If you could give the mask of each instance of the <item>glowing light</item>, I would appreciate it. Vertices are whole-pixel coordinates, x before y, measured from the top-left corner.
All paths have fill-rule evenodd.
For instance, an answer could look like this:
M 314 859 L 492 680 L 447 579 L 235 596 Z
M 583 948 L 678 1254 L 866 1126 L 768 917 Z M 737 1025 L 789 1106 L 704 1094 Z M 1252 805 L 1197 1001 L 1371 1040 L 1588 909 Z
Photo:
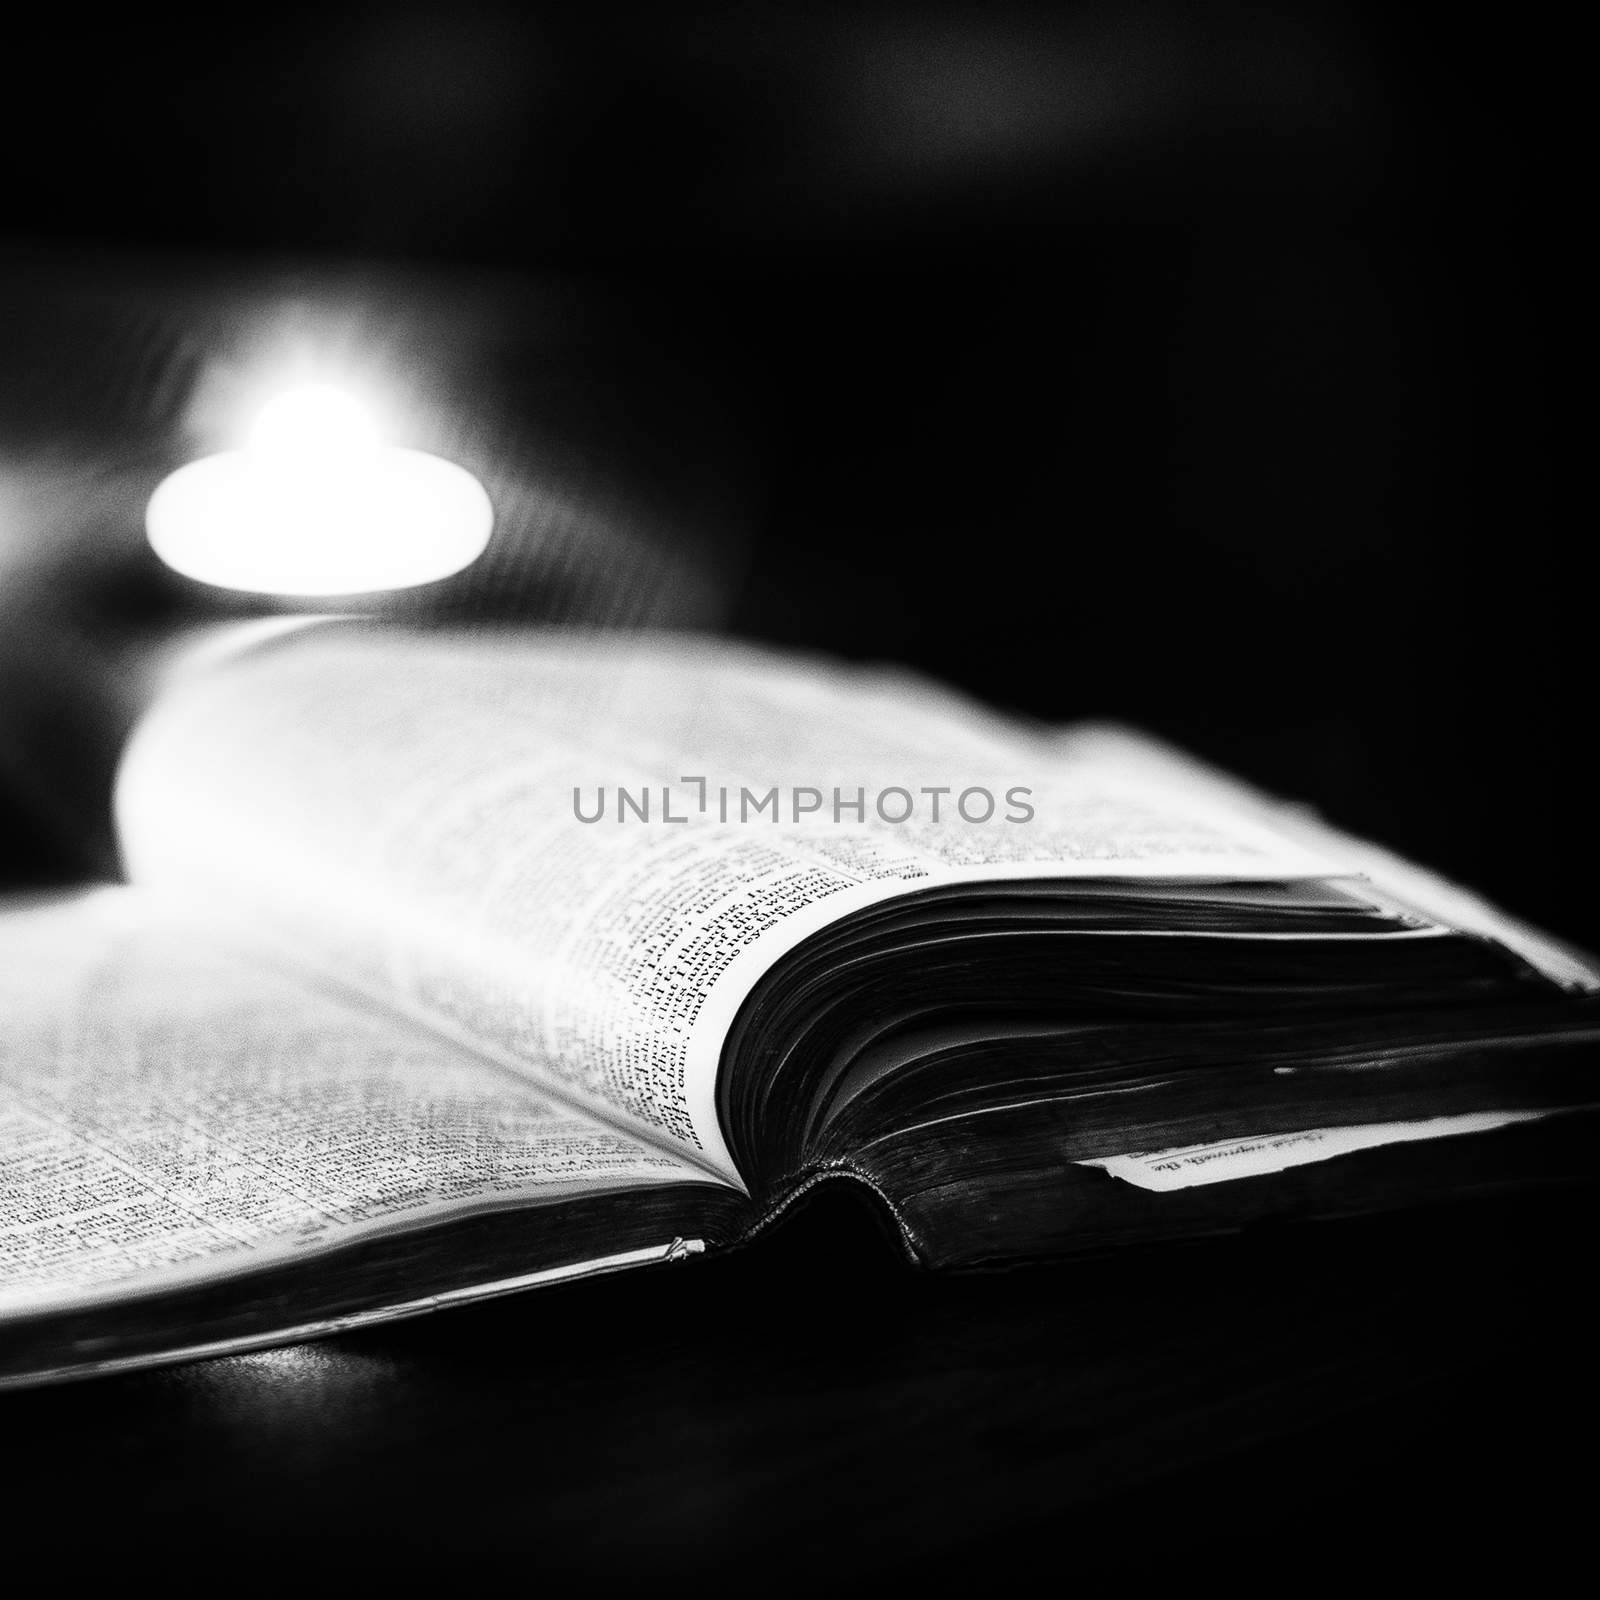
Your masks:
M 330 383 L 308 383 L 281 391 L 265 401 L 248 433 L 247 448 L 253 452 L 284 457 L 324 457 L 331 454 L 366 452 L 378 448 L 381 443 L 377 421 L 357 397 Z
M 146 524 L 150 545 L 165 564 L 184 575 L 217 587 L 283 596 L 336 596 L 412 587 L 447 577 L 471 564 L 486 548 L 494 523 L 488 493 L 469 471 L 439 457 L 383 444 L 377 421 L 356 397 L 330 384 L 308 383 L 275 394 L 262 407 L 241 450 L 210 456 L 179 469 L 159 484 L 147 507 Z

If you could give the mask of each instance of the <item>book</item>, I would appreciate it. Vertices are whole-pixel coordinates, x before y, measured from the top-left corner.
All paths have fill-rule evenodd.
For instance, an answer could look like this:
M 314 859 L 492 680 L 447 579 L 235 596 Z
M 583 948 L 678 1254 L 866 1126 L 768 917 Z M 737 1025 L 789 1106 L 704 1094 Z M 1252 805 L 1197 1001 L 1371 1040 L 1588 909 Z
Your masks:
M 1041 726 L 1005 716 L 896 668 L 854 666 L 688 635 L 420 630 L 335 618 L 232 635 L 227 650 L 187 653 L 142 717 L 122 758 L 114 807 L 126 881 L 7 902 L 0 922 L 0 1382 L 23 1384 L 286 1342 L 565 1279 L 748 1245 L 818 1184 L 857 1185 L 916 1262 L 933 1268 L 996 1265 L 1302 1218 L 1439 1202 L 1513 1183 L 1580 1183 L 1590 1176 L 1600 975 L 1595 962 L 1428 872 L 1134 731 L 1111 725 Z

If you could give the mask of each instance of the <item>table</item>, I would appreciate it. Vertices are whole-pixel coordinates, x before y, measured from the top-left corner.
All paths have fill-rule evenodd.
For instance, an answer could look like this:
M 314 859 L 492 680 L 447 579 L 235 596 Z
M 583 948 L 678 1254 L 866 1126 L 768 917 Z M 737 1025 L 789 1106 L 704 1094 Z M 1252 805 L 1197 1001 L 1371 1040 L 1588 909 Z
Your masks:
M 1568 1192 L 1477 1201 L 1446 1211 L 1267 1229 L 1235 1237 L 996 1273 L 924 1275 L 903 1264 L 865 1201 L 827 1196 L 748 1250 L 703 1262 L 560 1287 L 316 1343 L 0 1398 L 10 1560 L 33 1545 L 81 1575 L 170 1574 L 209 1582 L 476 1578 L 498 1572 L 557 1583 L 726 1580 L 757 1591 L 881 1592 L 886 1582 L 1065 1588 L 1095 1571 L 1142 1586 L 1265 1573 L 1292 1584 L 1333 1570 L 1364 1580 L 1400 1560 L 1479 1577 L 1500 1564 L 1524 1582 L 1579 1543 L 1590 1508 L 1585 1443 L 1596 1416 L 1586 1296 L 1596 1197 Z

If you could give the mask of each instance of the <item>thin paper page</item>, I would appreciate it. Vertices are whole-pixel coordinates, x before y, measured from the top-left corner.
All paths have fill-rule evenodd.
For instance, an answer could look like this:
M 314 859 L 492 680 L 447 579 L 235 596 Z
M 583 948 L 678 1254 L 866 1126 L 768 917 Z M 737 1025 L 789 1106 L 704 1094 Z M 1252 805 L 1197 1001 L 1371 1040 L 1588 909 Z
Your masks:
M 1098 1167 L 1136 1187 L 1157 1192 L 1166 1192 L 1279 1172 L 1362 1150 L 1393 1144 L 1485 1132 L 1522 1122 L 1537 1120 L 1546 1113 L 1530 1110 L 1505 1110 L 1412 1120 L 1313 1129 L 1093 1159 L 1077 1164 Z
M 915 679 L 685 640 L 524 635 L 509 640 L 396 633 L 370 628 L 319 630 L 197 679 L 159 705 L 135 740 L 119 787 L 119 819 L 131 872 L 146 883 L 182 889 L 291 934 L 298 947 L 631 1122 L 647 1137 L 665 1136 L 730 1181 L 738 1181 L 716 1117 L 716 1075 L 728 1023 L 752 985 L 787 948 L 843 915 L 914 889 L 971 881 L 1097 876 L 1272 878 L 1336 871 L 1338 863 L 1276 832 L 1261 818 L 1094 763 L 1061 761 L 1052 743 Z
M 694 1180 L 701 1174 L 543 1097 L 526 1083 L 236 955 L 192 927 L 155 917 L 136 889 L 107 890 L 0 908 L 0 1007 L 8 1020 L 0 1046 L 0 1314 L 30 1312 L 103 1293 L 149 1290 L 338 1243 L 393 1224 L 563 1195 Z
M 1253 816 L 1276 833 L 1340 864 L 1342 871 L 1361 876 L 1400 911 L 1420 915 L 1442 926 L 1487 937 L 1514 951 L 1543 975 L 1571 991 L 1600 992 L 1600 967 L 1594 958 L 1511 916 L 1470 891 L 1371 842 L 1351 836 L 1329 824 L 1309 808 L 1261 792 L 1170 746 L 1114 724 L 1085 724 L 1057 734 L 1057 746 L 1065 760 L 1149 785 L 1154 791 L 1207 798 L 1218 807 L 1240 817 Z

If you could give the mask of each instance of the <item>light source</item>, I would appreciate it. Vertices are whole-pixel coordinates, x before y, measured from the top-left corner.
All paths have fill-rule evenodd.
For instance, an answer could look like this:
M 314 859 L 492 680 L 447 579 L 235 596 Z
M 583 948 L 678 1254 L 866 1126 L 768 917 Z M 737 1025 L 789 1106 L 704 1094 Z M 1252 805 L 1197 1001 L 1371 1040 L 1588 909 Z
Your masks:
M 359 396 L 333 383 L 304 382 L 276 391 L 261 405 L 241 448 L 206 457 L 169 474 L 152 495 L 145 514 L 149 543 L 163 562 L 180 573 L 216 587 L 283 596 L 338 596 L 406 588 L 448 577 L 469 565 L 486 548 L 494 522 L 489 494 L 468 470 L 434 455 L 384 444 L 377 418 Z

